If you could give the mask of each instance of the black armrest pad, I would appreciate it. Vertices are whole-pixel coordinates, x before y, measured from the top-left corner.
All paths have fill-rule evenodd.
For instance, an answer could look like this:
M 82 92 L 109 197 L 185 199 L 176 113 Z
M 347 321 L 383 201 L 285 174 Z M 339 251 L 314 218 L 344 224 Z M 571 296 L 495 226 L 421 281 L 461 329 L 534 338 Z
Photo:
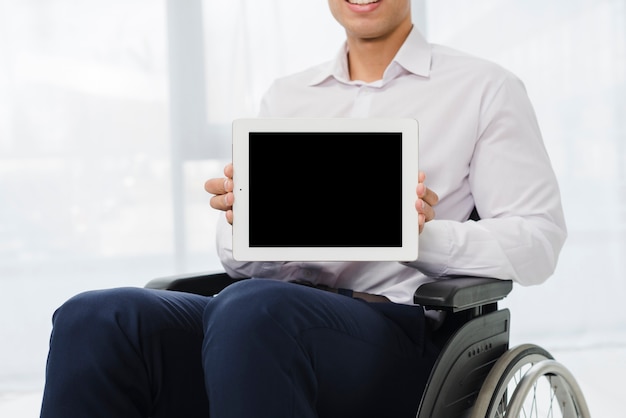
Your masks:
M 223 272 L 207 272 L 201 273 L 183 274 L 153 279 L 144 286 L 147 288 L 168 290 L 172 290 L 198 294 L 207 296 L 211 296 L 218 293 L 227 286 L 238 280 L 232 278 Z
M 513 284 L 512 281 L 478 277 L 458 277 L 444 277 L 423 285 L 416 290 L 414 297 L 414 302 L 425 307 L 426 309 L 449 310 L 456 312 L 496 302 L 502 299 L 508 295 L 512 289 Z

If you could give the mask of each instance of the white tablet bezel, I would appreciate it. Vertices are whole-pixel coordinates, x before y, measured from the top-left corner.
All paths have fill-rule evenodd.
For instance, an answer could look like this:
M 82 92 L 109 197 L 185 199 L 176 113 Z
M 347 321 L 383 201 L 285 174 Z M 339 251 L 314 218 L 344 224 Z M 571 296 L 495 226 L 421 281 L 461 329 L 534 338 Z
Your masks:
M 232 131 L 232 144 L 234 172 L 233 239 L 233 257 L 240 261 L 414 261 L 418 254 L 418 216 L 415 208 L 416 192 L 418 181 L 418 122 L 414 119 L 363 119 L 341 118 L 318 119 L 286 118 L 281 119 L 265 118 L 238 119 L 233 122 Z M 250 247 L 249 242 L 249 147 L 249 132 L 397 132 L 402 134 L 402 245 L 397 247 Z M 277 202 L 276 210 L 289 210 L 288 202 Z M 268 191 L 275 190 L 270 184 Z

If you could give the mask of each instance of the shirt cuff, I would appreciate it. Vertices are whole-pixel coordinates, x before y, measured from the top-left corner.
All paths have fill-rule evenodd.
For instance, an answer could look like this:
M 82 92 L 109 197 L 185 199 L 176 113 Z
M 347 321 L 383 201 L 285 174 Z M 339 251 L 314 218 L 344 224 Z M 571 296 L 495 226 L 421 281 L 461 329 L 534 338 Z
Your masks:
M 424 228 L 419 238 L 419 251 L 417 260 L 409 262 L 403 263 L 408 266 L 416 269 L 430 277 L 439 277 L 443 276 L 447 273 L 450 254 L 451 252 L 451 233 L 448 221 L 433 220 L 425 224 Z

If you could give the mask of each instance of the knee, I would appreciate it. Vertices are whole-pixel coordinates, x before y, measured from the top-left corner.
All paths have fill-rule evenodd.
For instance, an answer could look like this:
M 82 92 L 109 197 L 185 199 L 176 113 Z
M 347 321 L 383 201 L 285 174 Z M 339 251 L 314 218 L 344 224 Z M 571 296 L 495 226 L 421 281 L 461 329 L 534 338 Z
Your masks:
M 300 286 L 275 280 L 267 279 L 247 279 L 235 283 L 229 286 L 221 292 L 211 301 L 210 305 L 211 311 L 220 313 L 221 312 L 228 314 L 239 312 L 246 312 L 257 313 L 269 310 L 282 309 L 291 305 L 298 299 L 294 294 Z
M 131 311 L 141 311 L 142 301 L 145 297 L 141 288 L 120 288 L 114 289 L 89 291 L 81 293 L 69 299 L 54 312 L 53 319 L 53 334 L 58 337 L 65 336 L 71 338 L 87 337 L 93 333 L 105 333 L 105 330 L 113 325 L 118 326 L 120 322 L 125 320 L 124 318 L 129 316 Z
M 227 328 L 232 332 L 235 329 L 246 332 L 265 328 L 269 324 L 275 324 L 281 322 L 287 312 L 293 312 L 298 304 L 302 304 L 302 299 L 298 295 L 301 286 L 268 279 L 248 279 L 236 283 L 226 288 L 207 305 L 204 314 L 205 329 L 208 331 Z

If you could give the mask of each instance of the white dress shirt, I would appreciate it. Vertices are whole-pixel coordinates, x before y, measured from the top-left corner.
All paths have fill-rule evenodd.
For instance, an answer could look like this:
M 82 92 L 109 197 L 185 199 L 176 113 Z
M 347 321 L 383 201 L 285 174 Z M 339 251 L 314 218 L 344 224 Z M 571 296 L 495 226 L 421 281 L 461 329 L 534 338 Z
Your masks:
M 380 80 L 369 83 L 350 80 L 347 62 L 347 45 L 343 47 L 335 60 L 275 81 L 264 97 L 260 117 L 393 117 L 418 119 L 419 125 L 420 170 L 426 172 L 426 185 L 440 196 L 439 204 L 435 206 L 436 218 L 426 224 L 420 239 L 418 260 L 409 264 L 394 262 L 239 262 L 232 260 L 232 228 L 221 218 L 218 233 L 218 253 L 227 272 L 234 277 L 258 277 L 284 280 L 305 279 L 315 283 L 384 295 L 394 302 L 412 304 L 414 292 L 419 285 L 445 275 L 471 275 L 510 279 L 523 285 L 541 284 L 553 273 L 566 233 L 558 185 L 532 108 L 523 85 L 517 77 L 495 64 L 442 46 L 428 44 L 417 30 L 413 30 Z M 279 200 L 281 179 L 276 179 L 276 184 L 268 185 L 268 192 L 277 195 L 276 210 L 298 210 Z M 384 191 L 376 190 L 370 204 L 380 204 L 384 199 Z M 474 206 L 482 218 L 477 222 L 467 220 Z

